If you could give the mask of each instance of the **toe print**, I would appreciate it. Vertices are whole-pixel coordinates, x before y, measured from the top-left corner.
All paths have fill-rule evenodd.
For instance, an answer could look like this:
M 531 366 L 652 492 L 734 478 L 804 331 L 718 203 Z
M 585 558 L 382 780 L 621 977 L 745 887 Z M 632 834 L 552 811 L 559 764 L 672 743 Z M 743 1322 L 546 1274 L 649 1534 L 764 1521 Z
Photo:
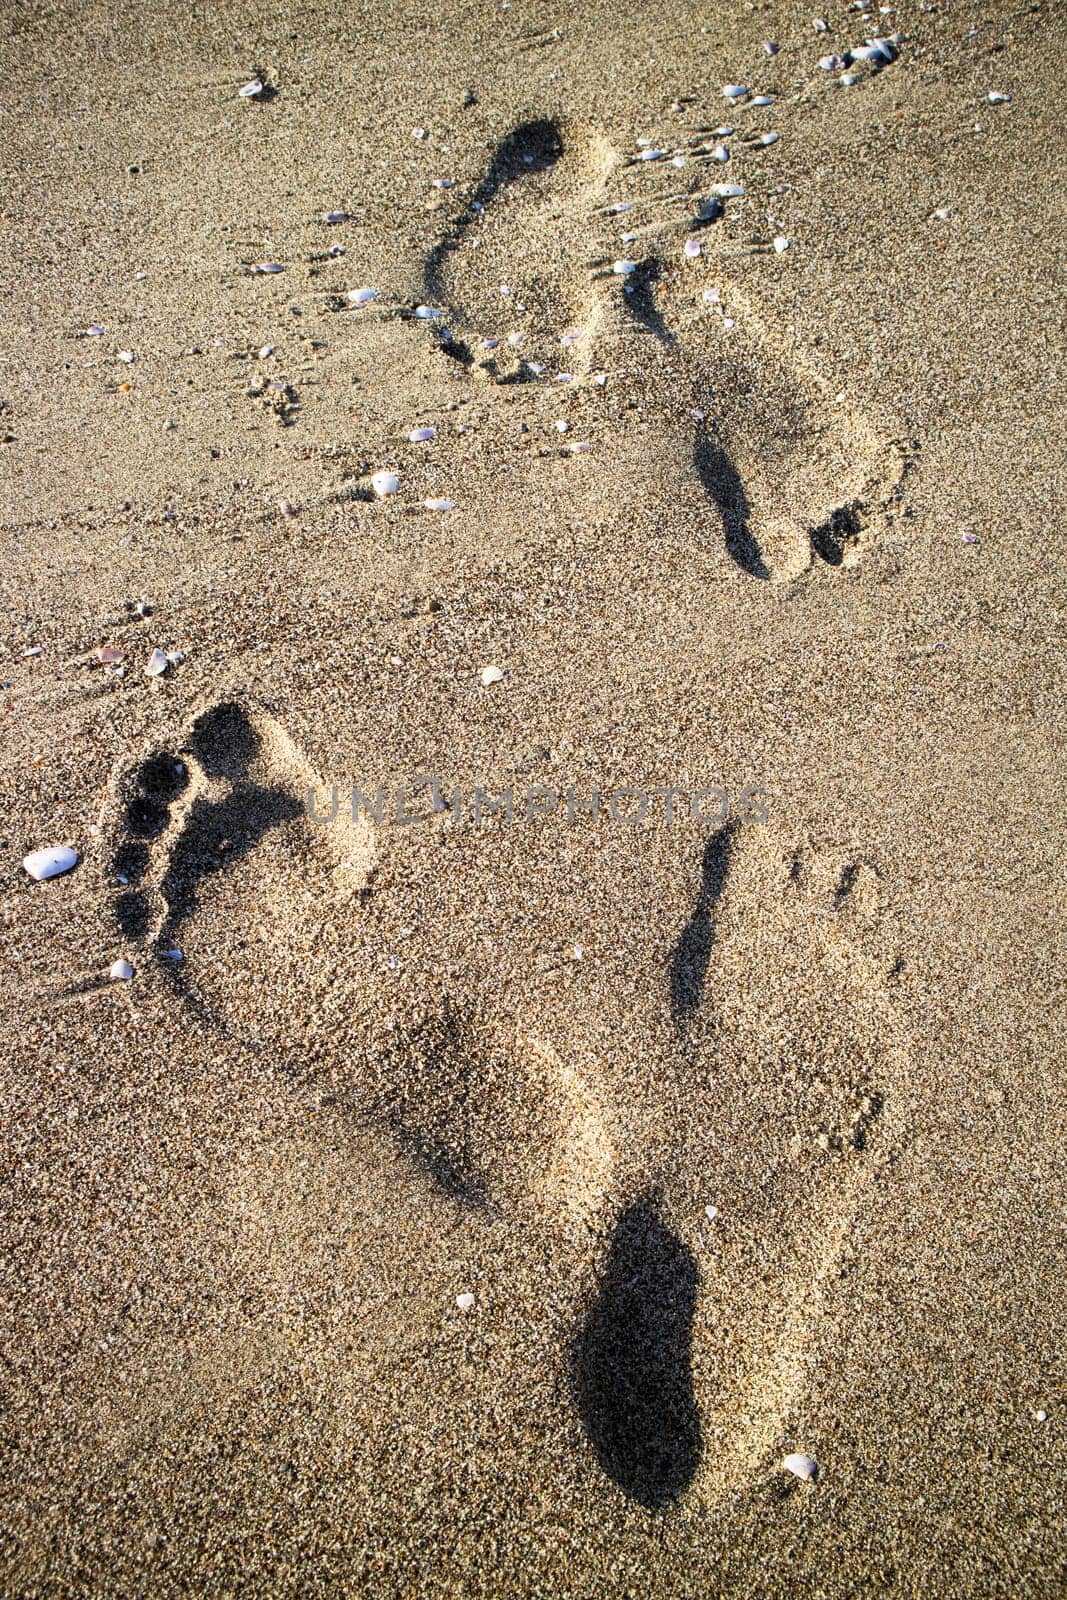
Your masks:
M 680 1498 L 694 1477 L 701 1455 L 701 1428 L 691 1378 L 691 1325 L 698 1292 L 698 1270 L 691 1252 L 659 1216 L 655 1199 L 643 1198 L 627 1208 L 613 1229 L 600 1286 L 572 1349 L 572 1382 L 577 1412 L 601 1467 L 629 1497 L 649 1508 L 660 1508 Z

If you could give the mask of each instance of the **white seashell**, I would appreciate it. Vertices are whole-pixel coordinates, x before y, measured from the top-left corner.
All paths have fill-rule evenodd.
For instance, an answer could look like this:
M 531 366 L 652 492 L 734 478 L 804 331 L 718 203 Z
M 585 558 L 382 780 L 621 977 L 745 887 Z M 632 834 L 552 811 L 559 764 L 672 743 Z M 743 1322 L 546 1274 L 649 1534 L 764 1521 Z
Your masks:
M 554 381 L 558 383 L 567 383 L 573 381 L 573 373 L 562 371 L 556 374 Z
M 432 426 L 424 426 L 414 428 L 409 432 L 408 437 L 409 441 L 414 443 L 427 441 L 435 439 L 436 435 L 436 428 Z
M 667 153 L 665 150 L 654 148 L 640 150 L 636 159 L 643 161 L 653 161 L 662 159 Z
M 711 1204 L 710 1204 L 705 1207 L 705 1215 L 709 1221 L 714 1221 L 718 1216 L 718 1208 Z
M 260 348 L 259 353 L 259 359 L 268 359 L 274 352 L 274 345 L 267 344 Z
M 813 30 L 820 32 L 825 32 L 829 31 L 829 24 L 823 19 L 817 18 L 812 21 Z
M 707 288 L 703 291 L 702 298 L 705 303 L 716 304 L 721 303 L 721 294 L 719 288 Z
M 814 1478 L 818 1470 L 816 1461 L 808 1455 L 801 1453 L 791 1453 L 783 1458 L 781 1465 L 783 1469 L 804 1481 L 809 1481 Z
M 118 360 L 126 364 L 134 363 L 135 358 L 135 353 L 131 351 L 127 350 L 118 352 Z
M 673 157 L 671 163 L 675 168 L 683 168 L 686 164 L 685 157 L 680 154 Z
M 948 220 L 951 216 L 951 209 L 947 207 L 936 210 L 933 214 L 935 219 L 943 221 Z
M 164 674 L 171 663 L 171 657 L 159 648 L 155 648 L 145 667 L 145 676 L 154 677 Z
M 779 51 L 780 47 L 778 43 L 774 41 L 763 41 L 763 51 L 769 56 L 775 56 Z
M 329 211 L 323 215 L 322 221 L 327 224 L 331 225 L 345 223 L 348 219 L 348 214 L 343 211 Z
M 1011 95 L 1003 92 L 993 91 L 988 94 L 987 99 L 990 104 L 997 104 L 1010 103 L 1012 98 Z
M 721 163 L 729 162 L 730 154 L 729 150 L 725 145 L 719 144 L 712 150 L 711 155 L 714 160 Z
M 43 650 L 43 646 L 39 645 L 25 648 L 22 653 L 23 658 L 28 658 L 40 656 Z
M 744 195 L 744 188 L 742 184 L 723 183 L 712 186 L 711 193 L 722 199 L 740 197 Z
M 568 432 L 570 425 L 568 421 L 562 419 L 556 421 L 554 425 L 557 432 L 564 433 Z
M 283 264 L 271 261 L 252 264 L 249 269 L 252 275 L 264 275 L 281 273 L 284 269 Z
M 398 492 L 400 484 L 398 474 L 386 469 L 375 472 L 371 477 L 370 482 L 375 495 L 381 498 L 389 496 Z
M 700 242 L 694 239 L 687 239 L 683 247 L 683 252 L 684 256 L 690 259 L 694 259 L 700 256 L 701 252 L 701 247 Z
M 560 337 L 560 344 L 566 348 L 577 343 L 582 336 L 580 332 L 571 331 L 566 333 Z
M 367 304 L 375 298 L 378 292 L 375 288 L 361 287 L 349 291 L 347 297 L 350 303 L 359 306 Z
M 567 451 L 574 454 L 581 453 L 587 453 L 591 450 L 591 446 L 588 441 L 571 442 L 564 447 Z
M 766 107 L 772 105 L 774 101 L 772 96 L 761 94 L 752 98 L 751 105 L 757 107 Z
M 845 65 L 845 60 L 840 54 L 829 54 L 820 58 L 817 64 L 818 68 L 827 71 L 840 71 Z
M 424 320 L 435 320 L 440 318 L 444 314 L 440 311 L 427 305 L 418 305 L 414 310 L 414 315 L 417 319 Z
M 417 140 L 422 140 L 426 138 L 427 134 L 427 130 L 421 127 L 415 127 L 412 131 L 412 137 Z
M 724 97 L 731 100 L 741 98 L 749 92 L 747 86 L 736 84 L 727 84 L 722 87 L 722 93 Z
M 446 498 L 431 498 L 423 501 L 424 507 L 433 511 L 449 511 L 454 509 L 454 502 Z
M 757 142 L 761 146 L 766 147 L 770 146 L 779 141 L 781 135 L 776 131 L 769 131 L 761 136 Z
M 612 270 L 614 274 L 622 276 L 628 276 L 637 270 L 637 263 L 632 261 L 622 259 L 614 261 Z
M 130 980 L 134 974 L 134 970 L 131 964 L 123 958 L 115 961 L 109 970 L 109 977 L 113 980 Z
M 91 337 L 102 336 L 106 331 L 105 326 L 93 324 L 86 329 L 86 335 Z
M 632 203 L 628 202 L 618 202 L 610 208 L 610 212 L 617 214 L 626 212 L 632 209 Z
M 481 670 L 481 681 L 482 685 L 487 687 L 500 681 L 504 678 L 504 671 L 498 665 L 488 665 Z
M 716 137 L 721 138 L 730 137 L 734 132 L 734 127 L 731 125 L 720 125 L 714 130 Z
M 264 85 L 261 79 L 257 77 L 239 88 L 238 93 L 239 97 L 246 98 L 253 98 L 259 95 L 263 92 Z
M 848 87 L 854 86 L 858 81 L 857 75 L 851 73 L 844 73 L 841 77 L 840 81 L 843 86 Z
M 458 1309 L 465 1312 L 470 1310 L 474 1307 L 475 1301 L 475 1296 L 471 1293 L 468 1292 L 459 1294 L 456 1298 L 456 1305 Z
M 39 849 L 28 854 L 22 862 L 23 868 L 34 881 L 44 881 L 69 872 L 77 865 L 79 858 L 77 852 L 68 846 L 58 845 Z
M 790 245 L 789 239 L 783 235 L 775 236 L 773 243 L 774 253 L 781 253 L 789 249 Z

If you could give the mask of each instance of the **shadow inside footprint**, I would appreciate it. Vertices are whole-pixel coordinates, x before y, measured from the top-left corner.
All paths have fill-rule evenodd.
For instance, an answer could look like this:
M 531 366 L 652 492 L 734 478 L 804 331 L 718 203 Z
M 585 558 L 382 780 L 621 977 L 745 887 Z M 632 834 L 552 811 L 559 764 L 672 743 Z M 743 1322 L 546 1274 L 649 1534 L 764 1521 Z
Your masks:
M 811 545 L 815 553 L 828 564 L 835 567 L 842 565 L 846 552 L 860 537 L 861 527 L 857 510 L 853 505 L 837 508 L 824 523 L 810 532 Z
M 685 1244 L 658 1218 L 655 1199 L 645 1197 L 629 1207 L 618 1220 L 613 1233 L 603 1283 L 571 1350 L 571 1374 L 577 1412 L 601 1467 L 628 1496 L 650 1509 L 661 1508 L 678 1499 L 692 1480 L 701 1457 L 701 1432 L 691 1375 L 691 1327 L 699 1280 L 695 1260 Z
M 200 799 L 193 803 L 181 835 L 175 845 L 160 888 L 168 912 L 161 936 L 169 937 L 196 908 L 200 883 L 211 874 L 229 872 L 248 855 L 267 833 L 282 822 L 305 815 L 299 800 L 284 790 L 243 783 L 229 795 L 216 802 Z
M 639 324 L 663 343 L 674 344 L 674 336 L 664 320 L 656 300 L 656 286 L 662 274 L 661 262 L 654 258 L 650 258 L 640 264 L 637 270 L 631 274 L 624 286 L 624 302 L 631 315 Z
M 448 255 L 458 247 L 471 220 L 489 205 L 502 189 L 524 175 L 547 170 L 562 156 L 564 149 L 558 128 L 550 119 L 534 119 L 519 125 L 499 143 L 481 180 L 471 198 L 467 214 L 456 222 L 433 248 L 426 260 L 424 279 L 427 292 L 433 300 L 443 299 L 445 295 L 443 268 Z
M 702 860 L 701 888 L 692 913 L 673 950 L 669 968 L 670 1000 L 672 1020 L 679 1031 L 685 1031 L 702 998 L 714 935 L 713 911 L 722 890 L 728 867 L 733 831 L 727 823 L 707 841 Z
M 694 449 L 694 465 L 706 492 L 718 509 L 723 519 L 726 547 L 733 560 L 751 576 L 769 580 L 770 572 L 749 526 L 750 509 L 747 495 L 738 470 L 721 446 L 705 434 L 701 434 Z

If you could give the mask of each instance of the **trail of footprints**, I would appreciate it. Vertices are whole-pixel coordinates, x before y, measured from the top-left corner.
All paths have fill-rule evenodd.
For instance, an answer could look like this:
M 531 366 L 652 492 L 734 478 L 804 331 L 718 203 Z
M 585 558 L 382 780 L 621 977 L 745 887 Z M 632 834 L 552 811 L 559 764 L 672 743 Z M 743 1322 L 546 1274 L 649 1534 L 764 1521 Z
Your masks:
M 676 395 L 687 394 L 692 428 L 688 440 L 666 430 L 663 447 L 696 474 L 722 527 L 727 552 L 747 575 L 762 580 L 793 580 L 814 564 L 837 568 L 855 566 L 893 510 L 907 463 L 905 446 L 806 363 L 781 332 L 768 328 L 745 293 L 732 282 L 721 301 L 706 302 L 702 290 L 719 287 L 707 268 L 731 261 L 730 247 L 714 243 L 728 226 L 721 201 L 707 195 L 707 167 L 682 174 L 668 163 L 624 162 L 603 137 L 588 128 L 567 135 L 550 119 L 522 123 L 498 145 L 470 203 L 429 254 L 424 279 L 428 301 L 444 308 L 444 330 L 430 323 L 447 354 L 494 383 L 565 379 L 588 385 L 608 381 L 603 367 L 627 369 L 627 383 L 647 384 L 653 415 L 677 416 Z M 680 245 L 689 234 L 702 241 L 704 254 L 694 263 L 683 256 Z M 706 162 L 711 144 L 700 134 L 686 161 Z M 614 265 L 633 250 L 633 270 L 623 276 Z M 642 340 L 657 345 L 654 361 L 640 353 Z M 734 258 L 754 248 L 735 244 Z M 744 148 L 761 148 L 753 135 Z M 625 188 L 627 199 L 608 199 Z
M 826 1286 L 832 1278 L 865 1186 L 893 1147 L 892 1103 L 906 1075 L 907 1051 L 885 987 L 893 953 L 884 943 L 881 880 L 866 863 L 783 849 L 771 827 L 727 827 L 709 836 L 694 867 L 698 888 L 690 915 L 681 920 L 663 982 L 663 1006 L 675 1033 L 680 1069 L 714 1058 L 730 1097 L 707 1101 L 698 1076 L 682 1123 L 664 1107 L 662 1147 L 735 1222 L 713 1246 L 725 1260 L 739 1239 L 778 1271 L 758 1271 L 741 1318 L 720 1287 L 751 1272 L 740 1259 L 724 1275 L 708 1265 L 709 1242 L 695 1196 L 618 1189 L 619 1111 L 545 1040 L 527 1037 L 462 998 L 410 1011 L 402 1025 L 352 1045 L 346 1089 L 356 1114 L 375 1126 L 410 1172 L 466 1215 L 540 1216 L 547 1230 L 578 1221 L 605 1241 L 598 1282 L 574 1285 L 576 1327 L 565 1362 L 573 1408 L 593 1458 L 626 1496 L 649 1508 L 666 1507 L 688 1491 L 708 1499 L 764 1468 L 805 1385 Z M 315 974 L 330 967 L 340 912 L 373 923 L 376 844 L 368 825 L 313 826 L 305 813 L 307 789 L 319 781 L 283 728 L 262 709 L 234 699 L 205 710 L 185 736 L 116 778 L 109 804 L 109 867 L 115 921 L 125 937 L 168 970 L 201 1025 L 227 1030 L 237 1018 L 254 1018 L 248 1035 L 298 1052 L 316 1010 L 330 1003 Z M 727 1332 L 733 1351 L 727 1379 L 716 1372 L 716 1349 Z M 270 933 L 267 960 L 243 955 L 264 924 Z M 744 1217 L 752 1193 L 763 1192 L 770 1210 Z M 225 926 L 226 949 L 207 947 L 208 928 Z M 328 947 L 310 967 L 305 957 L 325 928 Z M 199 916 L 210 897 L 225 897 L 211 918 Z M 632 1170 L 655 1168 L 655 1152 L 645 1152 Z M 172 959 L 179 940 L 192 974 Z

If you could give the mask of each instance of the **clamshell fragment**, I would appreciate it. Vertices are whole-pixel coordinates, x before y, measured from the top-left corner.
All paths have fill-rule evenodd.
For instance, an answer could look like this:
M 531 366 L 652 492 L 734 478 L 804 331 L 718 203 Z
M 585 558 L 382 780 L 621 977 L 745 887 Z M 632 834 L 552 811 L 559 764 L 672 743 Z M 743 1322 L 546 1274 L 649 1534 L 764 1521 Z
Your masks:
M 805 1482 L 810 1481 L 816 1476 L 818 1469 L 816 1461 L 808 1455 L 801 1453 L 791 1453 L 783 1458 L 781 1465 L 783 1469 Z
M 67 845 L 58 845 L 39 849 L 28 854 L 22 861 L 23 868 L 34 881 L 40 882 L 62 875 L 70 871 L 77 865 L 79 858 L 77 852 Z
M 376 289 L 365 286 L 348 291 L 347 298 L 352 305 L 361 306 L 369 303 L 375 298 L 378 292 Z

